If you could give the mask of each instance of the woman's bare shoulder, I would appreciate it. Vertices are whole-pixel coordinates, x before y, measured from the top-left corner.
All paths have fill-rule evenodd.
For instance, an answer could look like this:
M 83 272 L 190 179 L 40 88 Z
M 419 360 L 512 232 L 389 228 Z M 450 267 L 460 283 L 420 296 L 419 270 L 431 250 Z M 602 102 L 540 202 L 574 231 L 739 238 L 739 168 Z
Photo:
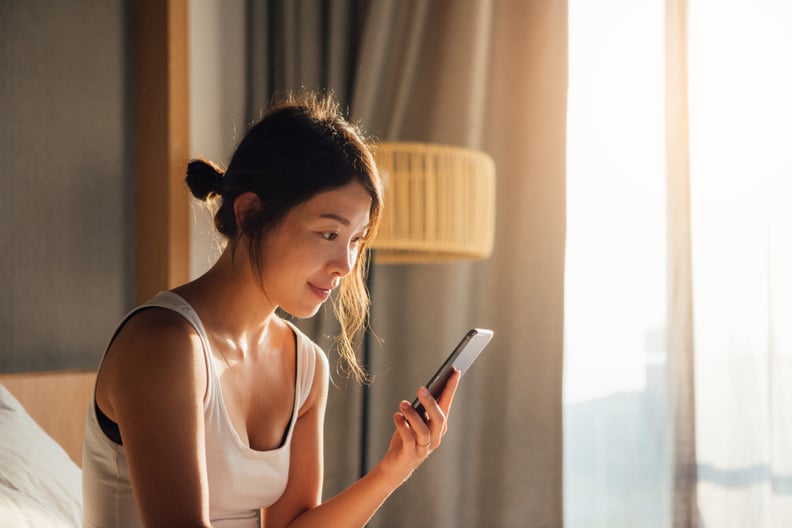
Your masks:
M 155 307 L 151 307 L 139 311 L 131 316 L 124 324 L 115 337 L 108 351 L 108 356 L 122 356 L 129 361 L 151 361 L 157 363 L 173 361 L 182 361 L 202 350 L 200 337 L 195 329 L 185 318 L 172 310 Z
M 153 307 L 142 310 L 132 315 L 117 333 L 109 347 L 98 376 L 97 387 L 97 400 L 102 407 L 103 399 L 109 411 L 113 411 L 112 401 L 122 394 L 132 394 L 144 389 L 149 393 L 155 391 L 161 397 L 167 397 L 169 392 L 190 389 L 200 395 L 205 393 L 207 379 L 203 346 L 200 336 L 190 323 L 177 313 L 171 310 Z

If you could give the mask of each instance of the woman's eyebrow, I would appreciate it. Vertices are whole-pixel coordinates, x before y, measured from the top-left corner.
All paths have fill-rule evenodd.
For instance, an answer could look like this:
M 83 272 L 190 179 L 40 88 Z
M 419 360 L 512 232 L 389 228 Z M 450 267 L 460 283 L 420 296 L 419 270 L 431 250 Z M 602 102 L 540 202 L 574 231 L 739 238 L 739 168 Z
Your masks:
M 342 216 L 335 213 L 325 213 L 320 215 L 320 218 L 323 218 L 335 220 L 344 225 L 348 226 L 351 224 L 349 220 Z
M 324 219 L 331 219 L 336 221 L 342 224 L 348 228 L 351 224 L 351 223 L 347 218 L 336 213 L 324 213 L 318 216 Z M 362 231 L 368 229 L 371 223 L 367 223 L 362 227 Z

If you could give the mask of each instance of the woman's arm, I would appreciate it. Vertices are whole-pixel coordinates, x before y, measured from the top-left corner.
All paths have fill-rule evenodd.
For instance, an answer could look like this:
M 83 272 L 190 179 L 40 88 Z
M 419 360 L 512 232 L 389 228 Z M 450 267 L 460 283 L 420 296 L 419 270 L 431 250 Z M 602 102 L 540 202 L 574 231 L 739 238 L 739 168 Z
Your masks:
M 457 371 L 450 379 L 442 395 L 436 402 L 430 394 L 419 391 L 418 396 L 431 418 L 427 425 L 406 400 L 400 404 L 400 412 L 394 414 L 395 430 L 388 450 L 381 461 L 365 476 L 331 499 L 320 504 L 321 484 L 321 442 L 322 416 L 313 416 L 306 429 L 318 442 L 310 447 L 310 453 L 318 453 L 318 457 L 309 455 L 309 460 L 319 466 L 295 468 L 283 497 L 265 512 L 265 528 L 344 527 L 363 527 L 395 489 L 399 487 L 440 443 L 447 429 L 447 418 L 460 377 Z M 305 446 L 301 443 L 293 446 L 292 455 L 293 464 L 301 466 Z M 321 412 L 323 416 L 327 384 L 325 380 Z M 301 502 L 293 500 L 304 488 L 304 498 Z
M 152 527 L 163 526 L 209 526 L 209 499 L 205 457 L 203 403 L 207 385 L 206 364 L 200 339 L 190 325 L 176 313 L 159 309 L 146 309 L 130 319 L 115 338 L 102 367 L 100 385 L 107 413 L 119 424 L 132 486 L 143 525 Z
M 292 437 L 289 472 L 286 490 L 277 502 L 262 512 L 264 518 L 263 524 L 266 528 L 286 526 L 293 519 L 302 513 L 315 507 L 321 502 L 323 479 L 323 434 L 324 418 L 328 393 L 329 367 L 327 359 L 323 352 L 316 352 L 316 366 L 310 395 L 300 409 L 298 418 Z

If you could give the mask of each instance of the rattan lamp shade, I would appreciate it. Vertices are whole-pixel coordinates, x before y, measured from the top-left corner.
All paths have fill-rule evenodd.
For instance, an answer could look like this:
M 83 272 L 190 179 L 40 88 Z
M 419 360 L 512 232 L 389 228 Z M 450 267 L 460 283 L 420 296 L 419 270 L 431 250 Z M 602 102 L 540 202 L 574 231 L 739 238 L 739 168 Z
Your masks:
M 495 168 L 493 159 L 485 153 L 459 147 L 422 143 L 384 142 L 375 146 L 375 158 L 384 186 L 385 194 L 381 225 L 372 246 L 374 250 L 374 260 L 379 263 L 418 263 L 439 262 L 462 259 L 481 259 L 489 257 L 493 250 L 495 222 Z

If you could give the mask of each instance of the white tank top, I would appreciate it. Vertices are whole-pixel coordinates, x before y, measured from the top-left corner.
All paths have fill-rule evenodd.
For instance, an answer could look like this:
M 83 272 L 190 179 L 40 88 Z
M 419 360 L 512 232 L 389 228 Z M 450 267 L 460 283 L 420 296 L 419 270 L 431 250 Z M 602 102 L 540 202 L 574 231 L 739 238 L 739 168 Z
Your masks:
M 128 314 L 119 327 L 134 313 L 148 307 L 160 307 L 178 312 L 194 327 L 202 340 L 208 372 L 208 383 L 204 406 L 207 472 L 209 485 L 209 506 L 212 525 L 216 527 L 258 527 L 258 510 L 272 505 L 283 493 L 287 484 L 292 437 L 299 410 L 310 393 L 317 360 L 328 361 L 322 350 L 288 321 L 296 337 L 296 386 L 292 417 L 282 447 L 268 451 L 255 451 L 242 442 L 231 422 L 225 407 L 219 378 L 214 366 L 205 329 L 193 308 L 181 297 L 171 292 L 160 292 L 154 298 Z M 142 527 L 132 492 L 124 448 L 107 437 L 100 427 L 93 398 L 88 412 L 83 448 L 83 527 Z

